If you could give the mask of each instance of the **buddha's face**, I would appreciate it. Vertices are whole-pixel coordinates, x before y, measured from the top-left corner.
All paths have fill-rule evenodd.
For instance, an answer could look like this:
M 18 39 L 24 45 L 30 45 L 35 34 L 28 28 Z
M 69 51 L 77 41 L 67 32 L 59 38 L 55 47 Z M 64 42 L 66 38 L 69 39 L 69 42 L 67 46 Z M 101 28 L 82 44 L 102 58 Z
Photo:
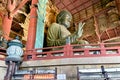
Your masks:
M 67 13 L 64 17 L 63 21 L 62 22 L 63 25 L 67 28 L 71 27 L 70 26 L 71 20 L 72 19 L 71 16 L 70 17 Z

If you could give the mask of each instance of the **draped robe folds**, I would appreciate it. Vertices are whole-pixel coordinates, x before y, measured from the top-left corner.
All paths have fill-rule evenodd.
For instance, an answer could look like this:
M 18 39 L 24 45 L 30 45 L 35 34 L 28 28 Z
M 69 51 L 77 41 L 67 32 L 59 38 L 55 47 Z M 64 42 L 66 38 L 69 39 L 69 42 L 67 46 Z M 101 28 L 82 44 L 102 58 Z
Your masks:
M 48 28 L 47 39 L 47 46 L 58 46 L 65 45 L 66 44 L 66 40 L 69 36 L 70 38 L 70 43 L 73 44 L 83 44 L 81 43 L 85 44 L 85 41 L 83 40 L 77 41 L 78 36 L 77 36 L 76 32 L 73 34 L 70 33 L 64 25 L 56 24 L 58 23 L 55 23 L 51 24 L 52 25 Z

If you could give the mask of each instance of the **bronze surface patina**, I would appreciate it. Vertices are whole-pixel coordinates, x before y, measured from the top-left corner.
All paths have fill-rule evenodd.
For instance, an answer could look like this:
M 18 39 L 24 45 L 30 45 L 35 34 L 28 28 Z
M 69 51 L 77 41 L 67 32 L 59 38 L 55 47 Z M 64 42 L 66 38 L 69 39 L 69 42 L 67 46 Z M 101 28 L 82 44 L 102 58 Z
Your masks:
M 72 35 L 68 29 L 70 27 L 70 23 L 72 19 L 72 17 L 71 13 L 65 10 L 62 11 L 57 15 L 56 19 L 56 23 L 52 23 L 50 27 L 48 28 L 47 39 L 47 46 L 61 46 L 67 44 L 65 43 L 76 44 L 88 44 L 88 42 L 84 40 L 78 40 L 78 37 L 79 39 L 82 35 L 83 31 L 82 27 L 83 28 L 85 23 L 80 22 L 77 30 L 76 30 Z

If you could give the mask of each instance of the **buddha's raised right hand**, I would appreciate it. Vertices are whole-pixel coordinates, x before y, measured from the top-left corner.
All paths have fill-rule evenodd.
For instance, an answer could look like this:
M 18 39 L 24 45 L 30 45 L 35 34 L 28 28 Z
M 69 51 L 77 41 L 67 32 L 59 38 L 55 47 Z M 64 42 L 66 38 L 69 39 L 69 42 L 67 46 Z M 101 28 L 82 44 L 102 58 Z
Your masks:
M 83 32 L 83 28 L 85 24 L 85 23 L 80 22 L 78 26 L 77 35 L 78 39 L 79 38 L 81 37 Z

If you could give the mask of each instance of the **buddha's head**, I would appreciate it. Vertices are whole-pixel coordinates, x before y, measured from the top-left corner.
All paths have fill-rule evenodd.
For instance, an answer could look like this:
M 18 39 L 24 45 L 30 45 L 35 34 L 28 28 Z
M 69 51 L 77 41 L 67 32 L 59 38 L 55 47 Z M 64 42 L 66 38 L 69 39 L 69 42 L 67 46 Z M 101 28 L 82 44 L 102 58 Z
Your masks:
M 68 28 L 70 27 L 70 23 L 72 19 L 72 17 L 71 13 L 65 10 L 61 11 L 60 12 L 57 16 L 56 18 L 56 22 L 60 24 L 66 26 L 64 27 Z

